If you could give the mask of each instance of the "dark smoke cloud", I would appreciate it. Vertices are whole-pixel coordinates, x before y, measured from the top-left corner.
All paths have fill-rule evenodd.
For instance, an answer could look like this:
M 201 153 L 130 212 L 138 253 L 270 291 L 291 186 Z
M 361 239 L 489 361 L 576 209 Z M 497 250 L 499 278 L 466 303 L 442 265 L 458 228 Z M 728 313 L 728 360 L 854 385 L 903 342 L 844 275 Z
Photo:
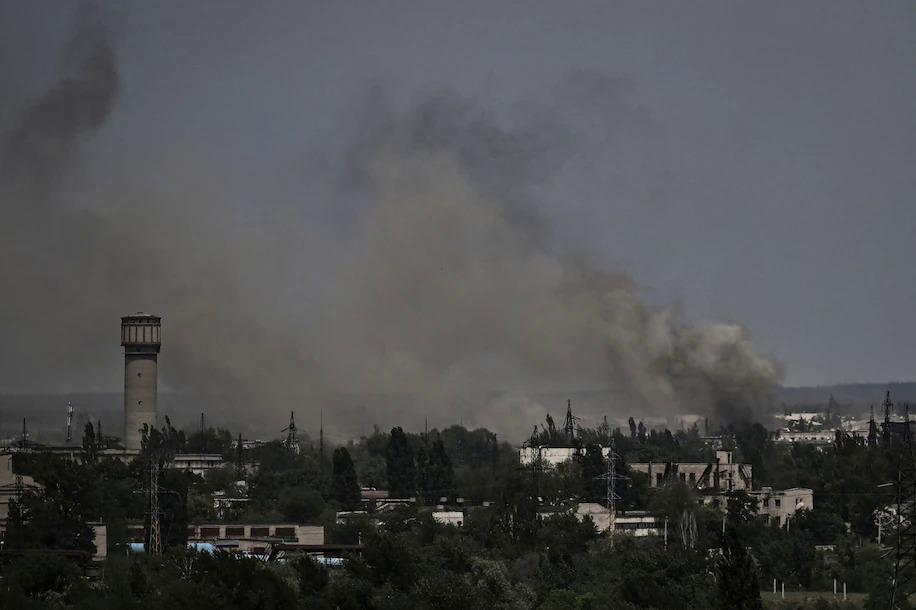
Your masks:
M 615 386 L 621 410 L 710 412 L 722 421 L 749 418 L 782 372 L 778 363 L 757 354 L 746 332 L 738 325 L 687 326 L 674 310 L 648 307 L 634 278 L 590 264 L 587 254 L 560 248 L 541 214 L 548 185 L 590 146 L 602 146 L 623 130 L 647 131 L 658 128 L 647 113 L 628 99 L 631 82 L 586 72 L 571 73 L 548 102 L 519 104 L 507 118 L 446 90 L 426 93 L 407 105 L 392 102 L 378 85 L 358 102 L 323 151 L 321 169 L 304 168 L 310 190 L 305 198 L 282 190 L 268 177 L 235 175 L 210 162 L 207 151 L 180 145 L 162 160 L 118 160 L 111 172 L 89 163 L 80 144 L 103 126 L 117 99 L 119 73 L 104 29 L 82 20 L 68 46 L 59 80 L 24 111 L 3 142 L 3 246 L 2 286 L 17 287 L 0 305 L 4 342 L 0 350 L 0 388 L 43 390 L 42 379 L 80 385 L 81 375 L 107 368 L 117 388 L 116 317 L 142 308 L 164 316 L 163 382 L 171 387 L 215 394 L 270 429 L 292 409 L 303 415 L 334 407 L 340 393 L 411 395 L 415 406 L 397 417 L 428 413 L 448 425 L 457 416 L 518 436 L 545 410 L 532 397 L 534 392 Z M 256 215 L 236 213 L 228 203 L 240 191 L 255 192 L 262 203 Z M 372 411 L 370 419 L 389 425 L 394 414 Z
M 103 26 L 90 20 L 90 15 L 82 12 L 75 34 L 69 42 L 63 59 L 60 79 L 37 100 L 26 109 L 4 141 L 4 173 L 12 174 L 13 179 L 36 191 L 43 191 L 51 186 L 74 149 L 80 136 L 97 130 L 108 117 L 115 101 L 119 87 L 119 82 L 114 53 Z

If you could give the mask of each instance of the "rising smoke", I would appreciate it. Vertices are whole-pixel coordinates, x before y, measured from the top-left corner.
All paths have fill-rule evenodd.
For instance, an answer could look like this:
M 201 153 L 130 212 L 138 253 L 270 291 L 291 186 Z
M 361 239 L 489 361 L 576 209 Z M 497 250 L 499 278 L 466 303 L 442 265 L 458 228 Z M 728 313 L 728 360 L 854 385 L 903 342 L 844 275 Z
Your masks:
M 614 386 L 620 411 L 705 412 L 722 422 L 749 419 L 782 373 L 779 363 L 757 354 L 744 328 L 733 324 L 687 326 L 673 309 L 655 309 L 639 298 L 639 284 L 624 273 L 606 271 L 588 261 L 587 253 L 562 250 L 539 214 L 538 200 L 557 173 L 575 158 L 580 137 L 561 109 L 573 106 L 527 104 L 508 122 L 451 92 L 430 93 L 406 105 L 392 102 L 378 85 L 360 100 L 335 146 L 323 151 L 321 169 L 303 168 L 314 190 L 294 194 L 255 174 L 238 178 L 210 163 L 205 151 L 176 148 L 164 159 L 118 162 L 111 173 L 86 145 L 118 107 L 119 82 L 116 59 L 105 28 L 81 13 L 55 83 L 18 113 L 2 142 L 0 284 L 8 289 L 0 304 L 0 390 L 39 391 L 78 389 L 101 370 L 104 388 L 118 388 L 117 317 L 141 309 L 163 315 L 162 382 L 169 387 L 213 394 L 261 421 L 277 421 L 294 408 L 302 417 L 333 406 L 339 394 L 411 395 L 413 415 L 430 414 L 446 425 L 461 411 L 466 423 L 479 423 L 513 434 L 528 430 L 539 407 L 530 397 L 537 392 Z M 602 122 L 640 127 L 651 122 L 645 111 L 628 102 L 622 83 L 589 73 L 574 73 L 560 90 L 588 91 Z M 237 191 L 256 194 L 257 215 L 227 205 Z M 373 412 L 369 419 L 389 425 L 393 414 Z

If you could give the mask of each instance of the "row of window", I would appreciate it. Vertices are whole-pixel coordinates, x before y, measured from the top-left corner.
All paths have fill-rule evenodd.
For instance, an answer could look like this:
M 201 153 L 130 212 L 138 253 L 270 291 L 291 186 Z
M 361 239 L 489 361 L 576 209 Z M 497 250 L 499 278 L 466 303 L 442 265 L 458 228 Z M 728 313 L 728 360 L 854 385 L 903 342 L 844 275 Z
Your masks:
M 221 537 L 228 538 L 258 538 L 263 537 L 296 538 L 295 527 L 284 527 L 254 526 L 249 527 L 250 532 L 246 537 L 245 526 L 225 526 L 225 536 L 220 535 L 221 528 L 217 526 L 205 526 L 199 527 L 190 526 L 187 531 L 188 538 L 216 539 Z M 141 526 L 130 529 L 130 537 L 136 541 L 143 541 L 146 531 Z M 274 530 L 272 535 L 270 529 Z

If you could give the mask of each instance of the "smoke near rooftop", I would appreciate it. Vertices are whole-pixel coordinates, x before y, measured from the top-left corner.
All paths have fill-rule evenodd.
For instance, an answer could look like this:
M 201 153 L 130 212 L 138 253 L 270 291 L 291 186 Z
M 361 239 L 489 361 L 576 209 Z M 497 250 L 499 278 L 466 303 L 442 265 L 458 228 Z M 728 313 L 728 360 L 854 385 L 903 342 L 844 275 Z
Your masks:
M 175 142 L 164 157 L 118 158 L 91 143 L 120 108 L 117 53 L 107 29 L 81 14 L 62 52 L 57 79 L 30 102 L 16 110 L 2 140 L 0 257 L 17 263 L 0 266 L 0 281 L 11 297 L 0 300 L 0 390 L 37 391 L 72 389 L 91 378 L 117 388 L 117 318 L 141 309 L 163 316 L 162 380 L 168 387 L 225 396 L 225 404 L 258 419 L 281 421 L 291 409 L 309 417 L 342 393 L 410 394 L 421 411 L 447 423 L 459 402 L 470 420 L 516 434 L 534 423 L 513 421 L 514 404 L 531 414 L 529 394 L 567 389 L 615 387 L 625 410 L 646 409 L 654 413 L 705 412 L 724 422 L 750 418 L 782 375 L 781 364 L 758 353 L 746 330 L 737 324 L 688 325 L 675 309 L 646 304 L 638 279 L 595 263 L 587 250 L 557 241 L 542 211 L 553 180 L 596 144 L 581 123 L 583 115 L 602 127 L 602 138 L 655 130 L 652 114 L 631 100 L 632 81 L 575 70 L 542 99 L 521 102 L 505 115 L 444 87 L 402 101 L 383 84 L 370 85 L 339 118 L 331 139 L 296 143 L 321 162 L 301 162 L 292 186 L 255 171 L 242 175 L 222 166 L 218 155 L 199 142 Z M 473 399 L 493 390 L 505 392 L 499 399 Z

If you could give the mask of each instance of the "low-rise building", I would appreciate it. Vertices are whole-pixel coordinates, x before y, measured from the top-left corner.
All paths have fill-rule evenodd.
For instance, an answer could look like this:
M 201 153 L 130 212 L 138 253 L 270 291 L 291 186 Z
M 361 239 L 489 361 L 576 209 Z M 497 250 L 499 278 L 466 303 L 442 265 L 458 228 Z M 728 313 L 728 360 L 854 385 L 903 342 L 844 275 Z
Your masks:
M 575 515 L 579 521 L 584 521 L 586 517 L 590 517 L 594 523 L 598 532 L 627 533 L 635 536 L 664 535 L 664 520 L 644 511 L 619 511 L 614 514 L 606 507 L 597 503 L 579 503 L 575 510 Z
M 828 446 L 834 443 L 836 437 L 834 431 L 820 431 L 792 432 L 781 430 L 776 433 L 773 440 L 777 443 L 784 444 L 807 444 L 819 446 Z
M 173 459 L 168 465 L 169 468 L 189 471 L 197 475 L 203 476 L 209 471 L 223 468 L 228 464 L 220 454 L 176 454 Z
M 451 525 L 458 527 L 462 527 L 465 521 L 465 516 L 463 511 L 443 510 L 436 510 L 431 513 L 434 520 L 440 523 Z
M 791 488 L 783 490 L 774 490 L 770 487 L 764 487 L 760 490 L 748 492 L 750 496 L 755 498 L 758 503 L 758 515 L 763 517 L 767 524 L 773 524 L 784 526 L 801 510 L 813 510 L 813 490 L 808 488 Z
M 256 555 L 264 555 L 270 546 L 283 543 L 305 545 L 324 545 L 324 527 L 307 525 L 285 523 L 271 524 L 236 524 L 202 523 L 188 525 L 187 534 L 189 542 L 207 542 L 219 547 Z M 133 542 L 145 542 L 145 529 L 143 525 L 135 524 L 128 527 L 128 535 Z
M 16 475 L 13 470 L 11 453 L 0 454 L 0 520 L 7 519 L 9 512 L 9 503 L 11 499 L 15 499 L 19 493 L 32 490 L 36 490 L 41 487 L 36 483 L 32 477 L 23 475 L 21 478 L 21 489 L 19 486 Z
M 610 510 L 599 503 L 581 503 L 577 505 L 575 514 L 579 521 L 583 521 L 587 517 L 591 518 L 598 532 L 603 532 L 608 531 L 612 528 L 613 520 Z
M 749 490 L 753 485 L 752 465 L 746 464 L 734 463 L 732 451 L 719 450 L 715 452 L 716 458 L 715 462 L 699 463 L 633 463 L 629 465 L 632 470 L 648 474 L 650 487 L 658 487 L 679 481 L 698 490 L 719 492 L 726 491 Z
M 550 468 L 555 467 L 564 462 L 575 459 L 579 455 L 584 455 L 586 449 L 578 447 L 545 447 L 547 446 L 533 447 L 523 447 L 519 449 L 519 460 L 521 465 L 532 465 L 539 462 L 544 467 Z M 602 447 L 601 450 L 604 457 L 608 456 L 610 452 L 610 447 Z
M 612 524 L 612 532 L 627 533 L 639 537 L 653 535 L 660 536 L 664 536 L 665 526 L 664 519 L 643 511 L 628 511 L 624 513 L 620 512 L 616 514 Z
M 91 559 L 96 562 L 102 562 L 107 556 L 107 528 L 105 524 L 100 522 L 90 522 L 86 524 L 93 530 L 93 540 L 95 547 L 95 551 L 86 559 Z M 7 519 L 0 519 L 0 540 L 4 540 L 7 526 Z M 0 544 L 0 550 L 4 546 Z

